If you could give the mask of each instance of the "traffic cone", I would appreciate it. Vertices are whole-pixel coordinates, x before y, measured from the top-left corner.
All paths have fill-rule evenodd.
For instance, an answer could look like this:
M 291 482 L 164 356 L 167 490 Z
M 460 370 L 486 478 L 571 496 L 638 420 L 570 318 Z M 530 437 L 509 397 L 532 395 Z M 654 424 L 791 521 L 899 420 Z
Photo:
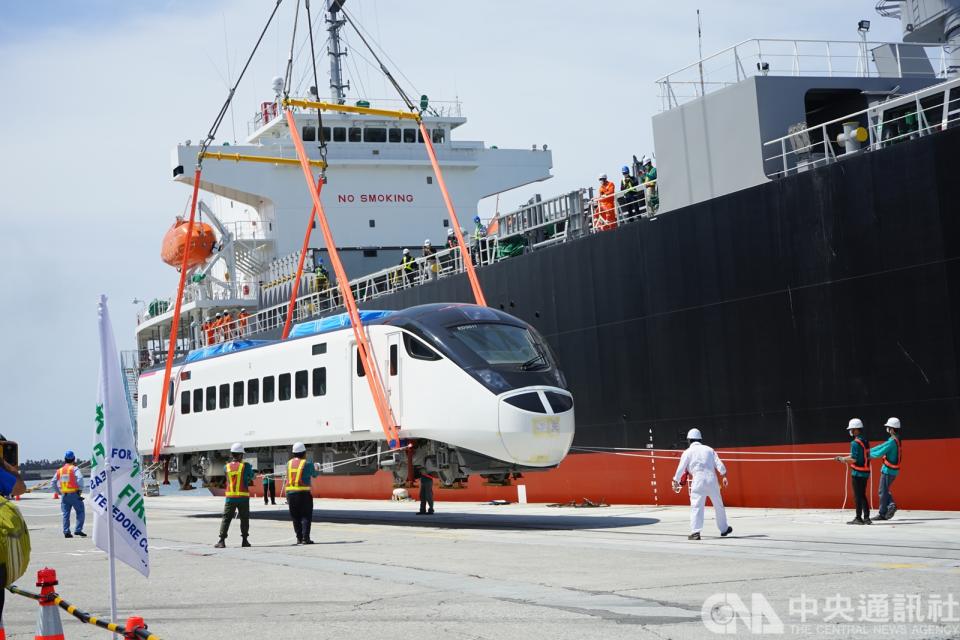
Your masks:
M 136 630 L 146 630 L 147 626 L 143 618 L 138 616 L 132 616 L 127 619 L 124 632 L 124 639 L 137 640 Z M 1 637 L 0 640 L 4 640 Z
M 58 583 L 55 570 L 51 568 L 43 568 L 38 571 L 36 586 L 41 587 L 39 603 L 40 609 L 35 636 L 35 640 L 64 640 L 63 628 L 60 617 L 58 605 L 53 601 L 57 594 L 55 588 Z
M 20 495 L 16 495 L 15 497 L 15 501 L 19 501 L 21 500 L 21 496 Z M 2 628 L 2 620 L 0 620 L 0 628 Z M 4 640 L 3 636 L 0 636 L 0 640 Z
M 3 625 L 2 616 L 0 616 L 0 640 L 6 640 L 6 636 L 4 627 Z
M 60 499 L 60 497 L 59 493 L 55 490 L 53 495 L 53 499 L 58 500 Z

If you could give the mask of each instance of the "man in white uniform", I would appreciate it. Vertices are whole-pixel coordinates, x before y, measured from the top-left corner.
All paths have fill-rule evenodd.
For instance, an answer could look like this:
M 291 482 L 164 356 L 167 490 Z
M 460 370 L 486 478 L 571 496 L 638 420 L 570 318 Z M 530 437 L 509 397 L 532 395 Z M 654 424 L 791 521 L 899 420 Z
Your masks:
M 717 472 L 721 474 L 723 487 L 727 487 L 726 468 L 712 448 L 701 443 L 702 436 L 699 430 L 695 428 L 689 431 L 687 435 L 689 446 L 682 455 L 673 480 L 674 491 L 679 491 L 681 479 L 686 472 L 691 478 L 690 494 L 691 508 L 691 526 L 692 532 L 687 538 L 691 540 L 700 540 L 703 526 L 705 505 L 706 499 L 709 497 L 714 508 L 718 527 L 723 537 L 729 535 L 733 529 L 728 525 L 717 479 Z

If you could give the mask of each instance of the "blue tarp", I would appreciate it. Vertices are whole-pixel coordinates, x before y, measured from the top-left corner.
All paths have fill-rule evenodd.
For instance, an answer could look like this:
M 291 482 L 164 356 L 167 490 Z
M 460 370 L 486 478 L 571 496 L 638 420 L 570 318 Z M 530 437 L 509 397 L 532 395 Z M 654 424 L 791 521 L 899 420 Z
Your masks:
M 289 337 L 293 338 L 311 335 L 340 329 L 351 326 L 348 313 L 343 313 L 338 315 L 297 324 L 292 329 Z M 382 311 L 359 311 L 361 322 L 365 324 L 388 316 L 394 313 L 394 311 L 384 310 Z
M 233 341 L 213 345 L 190 351 L 186 358 L 186 362 L 193 362 L 215 356 L 240 351 L 267 344 L 274 341 L 264 340 L 235 340 Z

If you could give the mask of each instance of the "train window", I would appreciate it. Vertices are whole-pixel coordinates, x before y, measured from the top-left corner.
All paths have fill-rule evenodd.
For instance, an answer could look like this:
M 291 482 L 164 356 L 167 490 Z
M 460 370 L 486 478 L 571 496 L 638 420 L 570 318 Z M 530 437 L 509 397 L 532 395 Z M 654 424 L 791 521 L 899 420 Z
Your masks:
M 183 391 L 181 394 L 181 414 L 189 414 L 191 407 L 191 395 L 190 391 Z
M 230 386 L 227 382 L 223 384 L 219 385 L 219 409 L 226 409 L 230 407 Z
M 397 128 L 390 128 L 388 132 L 388 141 L 391 143 L 401 143 L 401 129 Z
M 168 406 L 172 406 L 174 402 L 174 382 L 170 380 L 168 388 Z
M 269 403 L 274 401 L 275 397 L 275 381 L 273 376 L 268 376 L 263 378 L 262 391 L 262 399 L 264 403 Z
M 233 383 L 233 406 L 240 407 L 244 405 L 244 381 L 237 381 Z
M 322 127 L 321 129 L 322 141 L 326 142 L 330 142 L 331 140 L 330 136 L 331 132 L 331 127 Z
M 477 323 L 450 327 L 450 333 L 490 365 L 517 365 L 522 370 L 533 370 L 548 367 L 549 363 L 543 350 L 535 341 L 533 336 L 526 328 L 512 325 L 496 323 Z
M 319 368 L 314 368 L 312 372 L 312 396 L 321 396 L 326 395 L 326 370 L 324 366 Z
M 362 128 L 358 127 L 350 127 L 348 133 L 348 142 L 362 142 Z
M 346 142 L 346 129 L 343 127 L 333 127 L 333 142 Z
M 432 142 L 436 144 L 443 143 L 445 138 L 445 133 L 444 129 L 432 129 Z
M 306 370 L 296 371 L 294 383 L 295 398 L 303 398 L 307 397 L 309 392 L 308 385 L 308 371 Z
M 403 143 L 412 143 L 416 142 L 416 129 L 403 129 Z
M 215 410 L 217 406 L 216 387 L 214 386 L 210 386 L 206 388 L 206 400 L 205 407 L 207 411 Z
M 386 142 L 387 136 L 386 128 L 378 127 L 369 127 L 364 129 L 364 142 L 372 142 L 379 143 Z
M 529 412 L 538 413 L 546 413 L 542 402 L 538 393 L 524 393 L 504 399 L 504 402 Z
M 403 338 L 406 351 L 412 358 L 420 360 L 435 361 L 442 358 L 430 349 L 421 341 L 408 334 L 404 334 Z
M 396 376 L 398 371 L 398 345 L 392 343 L 390 346 L 390 362 L 389 360 L 390 374 L 392 376 Z
M 553 392 L 545 392 L 545 395 L 554 413 L 562 413 L 568 411 L 573 408 L 573 400 L 571 397 Z
M 247 405 L 255 405 L 259 403 L 260 390 L 259 387 L 259 379 L 255 378 L 253 379 L 249 379 L 247 383 Z
M 312 355 L 319 355 L 327 353 L 327 343 L 320 343 L 312 345 Z
M 143 394 L 141 397 L 141 408 L 147 408 L 147 394 Z
M 203 411 L 203 388 L 193 389 L 193 412 L 195 413 Z
M 278 394 L 278 399 L 281 401 L 289 400 L 291 397 L 291 374 L 287 373 L 278 375 L 278 385 L 279 389 Z

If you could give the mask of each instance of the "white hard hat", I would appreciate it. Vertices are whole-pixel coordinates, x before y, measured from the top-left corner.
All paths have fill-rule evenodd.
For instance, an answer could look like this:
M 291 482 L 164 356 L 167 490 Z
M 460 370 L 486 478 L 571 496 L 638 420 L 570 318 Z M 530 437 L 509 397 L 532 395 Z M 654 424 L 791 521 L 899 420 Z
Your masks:
M 453 236 L 455 233 L 454 229 L 450 228 L 449 230 L 448 228 L 447 235 L 449 236 Z
M 848 425 L 847 430 L 858 429 L 862 430 L 864 427 L 862 421 L 858 418 L 854 418 L 849 421 Z
M 404 248 L 403 250 L 403 254 L 409 254 L 410 252 L 411 251 L 407 248 Z
M 425 239 L 423 244 L 425 245 L 423 246 L 431 246 L 431 240 L 429 239 Z
M 230 449 L 231 454 L 232 453 L 240 453 L 240 454 L 244 453 L 244 448 L 242 444 L 238 442 L 232 445 Z
M 895 417 L 891 417 L 886 422 L 884 426 L 900 430 L 901 424 L 899 419 Z
M 687 436 L 687 440 L 702 440 L 702 435 L 699 429 L 693 428 L 688 431 Z
M 600 181 L 601 180 L 607 180 L 607 174 L 604 173 L 599 176 Z
M 307 450 L 306 449 L 305 445 L 301 442 L 297 442 L 293 444 L 292 452 L 295 453 L 303 453 Z

